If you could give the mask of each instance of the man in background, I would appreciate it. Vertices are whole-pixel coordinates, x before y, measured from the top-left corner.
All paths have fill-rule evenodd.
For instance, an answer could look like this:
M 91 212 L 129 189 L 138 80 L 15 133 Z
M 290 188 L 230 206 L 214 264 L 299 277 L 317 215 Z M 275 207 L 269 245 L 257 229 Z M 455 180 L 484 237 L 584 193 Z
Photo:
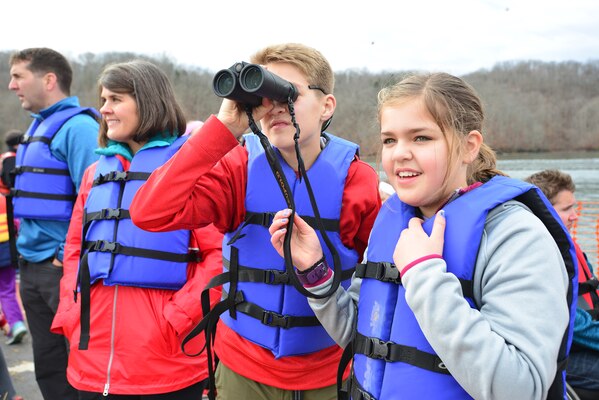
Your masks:
M 567 367 L 567 382 L 574 388 L 599 391 L 599 290 L 597 290 L 597 278 L 593 275 L 591 267 L 586 256 L 574 241 L 579 267 L 578 273 L 579 279 L 579 295 L 575 321 L 573 341 Z M 575 185 L 570 175 L 555 169 L 549 169 L 534 174 L 524 179 L 540 188 L 552 204 L 566 228 L 570 230 L 573 224 L 578 218 L 575 208 L 576 202 L 574 194 L 575 190 Z
M 16 94 L 23 109 L 30 112 L 33 120 L 17 152 L 15 186 L 12 192 L 14 199 L 14 213 L 21 223 L 17 246 L 20 257 L 20 291 L 32 339 L 36 381 L 45 400 L 74 400 L 78 398 L 77 392 L 67 383 L 66 372 L 68 353 L 65 338 L 49 331 L 58 306 L 64 244 L 74 201 L 85 169 L 99 157 L 93 152 L 97 145 L 98 126 L 96 110 L 80 107 L 78 98 L 69 96 L 73 73 L 70 64 L 62 54 L 47 48 L 30 48 L 14 53 L 9 60 L 11 79 L 8 88 Z

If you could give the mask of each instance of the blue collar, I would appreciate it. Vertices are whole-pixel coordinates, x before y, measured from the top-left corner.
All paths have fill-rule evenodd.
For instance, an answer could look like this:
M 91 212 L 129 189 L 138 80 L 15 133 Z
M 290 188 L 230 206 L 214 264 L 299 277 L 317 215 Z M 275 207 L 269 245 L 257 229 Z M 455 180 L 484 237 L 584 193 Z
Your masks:
M 120 155 L 131 161 L 134 155 L 129 146 L 125 143 L 109 140 L 106 147 L 96 149 L 95 153 L 100 155 L 109 156 Z M 178 136 L 165 136 L 161 133 L 158 133 L 142 146 L 139 151 L 156 147 L 163 147 L 170 146 L 174 141 L 178 139 Z

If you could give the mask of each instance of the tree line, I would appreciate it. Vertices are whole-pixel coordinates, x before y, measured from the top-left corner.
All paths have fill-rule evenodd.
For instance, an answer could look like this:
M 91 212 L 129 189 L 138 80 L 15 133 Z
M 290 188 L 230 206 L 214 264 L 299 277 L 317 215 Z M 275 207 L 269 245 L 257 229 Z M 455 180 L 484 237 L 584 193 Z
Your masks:
M 599 150 L 599 60 L 585 62 L 543 62 L 531 60 L 527 61 L 499 63 L 489 70 L 481 70 L 461 77 L 472 85 L 482 98 L 486 111 L 485 140 L 498 152 L 537 152 L 575 150 Z M 166 72 L 174 86 L 178 98 L 189 120 L 196 119 L 204 120 L 218 111 L 221 100 L 212 92 L 212 79 L 215 73 L 206 69 L 179 65 L 167 58 L 154 58 L 131 53 L 86 54 L 70 60 L 74 71 L 72 94 L 78 96 L 83 106 L 98 106 L 97 77 L 107 64 L 141 58 L 154 62 Z M 376 96 L 380 89 L 399 80 L 414 71 L 402 71 L 373 73 L 365 70 L 347 70 L 336 72 L 335 94 L 338 106 L 328 131 L 360 144 L 362 156 L 375 156 L 380 148 L 376 110 Z M 0 135 L 11 129 L 26 130 L 31 120 L 27 112 L 22 109 L 15 95 L 7 89 L 10 76 L 9 60 L 10 52 L 0 52 Z

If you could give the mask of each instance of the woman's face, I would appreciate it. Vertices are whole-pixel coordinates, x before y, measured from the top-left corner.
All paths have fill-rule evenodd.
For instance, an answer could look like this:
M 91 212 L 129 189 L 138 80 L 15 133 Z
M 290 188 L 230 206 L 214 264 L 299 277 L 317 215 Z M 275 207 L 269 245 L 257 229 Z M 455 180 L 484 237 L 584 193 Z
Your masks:
M 465 174 L 451 174 L 448 178 L 452 181 L 446 183 L 449 159 L 449 145 L 445 136 L 426 108 L 421 99 L 411 99 L 384 107 L 381 112 L 382 165 L 390 183 L 394 188 L 403 202 L 420 209 L 425 217 L 431 217 L 448 198 L 452 190 L 466 185 L 466 179 Z
M 139 127 L 139 117 L 137 105 L 135 98 L 131 94 L 125 93 L 117 93 L 103 87 L 101 93 L 101 99 L 102 105 L 100 112 L 106 123 L 107 127 L 107 135 L 109 139 L 119 142 L 128 144 L 132 151 L 136 151 L 141 147 L 139 143 L 134 142 L 133 139 Z

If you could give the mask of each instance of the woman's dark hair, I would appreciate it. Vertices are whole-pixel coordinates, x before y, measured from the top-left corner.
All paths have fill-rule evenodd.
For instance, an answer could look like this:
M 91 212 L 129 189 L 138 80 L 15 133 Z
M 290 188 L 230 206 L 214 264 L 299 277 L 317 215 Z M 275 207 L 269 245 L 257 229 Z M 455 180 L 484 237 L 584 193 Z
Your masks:
M 183 111 L 176 99 L 174 91 L 167 75 L 155 65 L 147 61 L 141 60 L 134 60 L 128 62 L 113 64 L 106 67 L 101 74 L 98 81 L 99 95 L 103 87 L 115 93 L 130 94 L 135 99 L 139 116 L 139 126 L 133 140 L 137 142 L 145 142 L 160 132 L 166 136 L 180 136 L 186 131 L 186 121 Z M 105 147 L 108 141 L 106 122 L 103 118 L 100 124 L 99 139 L 100 146 Z M 102 102 L 100 95 L 100 108 Z

